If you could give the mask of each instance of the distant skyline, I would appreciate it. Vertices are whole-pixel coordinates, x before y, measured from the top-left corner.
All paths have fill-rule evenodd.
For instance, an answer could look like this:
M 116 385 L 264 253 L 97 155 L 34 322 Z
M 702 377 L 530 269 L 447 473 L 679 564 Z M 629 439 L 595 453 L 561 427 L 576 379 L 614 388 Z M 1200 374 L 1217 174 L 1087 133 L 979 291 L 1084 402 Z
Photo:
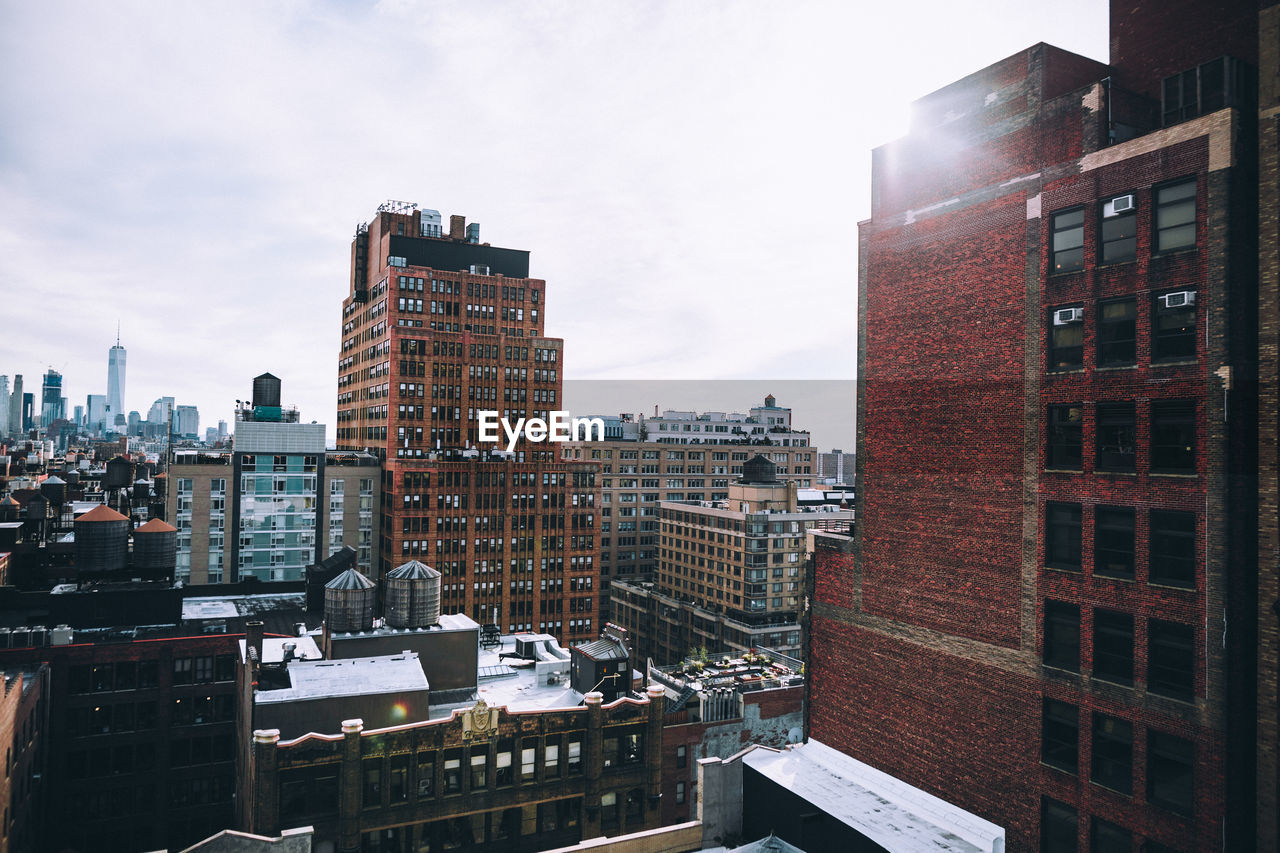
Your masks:
M 161 395 L 199 408 L 203 425 L 227 419 L 262 371 L 282 378 L 284 399 L 333 432 L 341 301 L 347 292 L 350 234 L 386 197 L 405 199 L 480 223 L 483 242 L 531 251 L 531 276 L 547 280 L 547 333 L 565 339 L 565 379 L 853 379 L 855 372 L 856 228 L 870 210 L 870 149 L 904 134 L 911 100 L 1040 41 L 1106 61 L 1107 3 L 992 2 L 861 5 L 831 2 L 590 4 L 585 2 L 389 3 L 187 4 L 57 2 L 0 6 L 0 108 L 7 119 L 0 154 L 0 287 L 12 312 L 0 342 L 0 374 L 24 374 L 30 391 L 50 366 L 62 372 L 70 406 L 107 390 L 107 360 L 118 322 L 129 359 L 124 410 L 144 412 Z

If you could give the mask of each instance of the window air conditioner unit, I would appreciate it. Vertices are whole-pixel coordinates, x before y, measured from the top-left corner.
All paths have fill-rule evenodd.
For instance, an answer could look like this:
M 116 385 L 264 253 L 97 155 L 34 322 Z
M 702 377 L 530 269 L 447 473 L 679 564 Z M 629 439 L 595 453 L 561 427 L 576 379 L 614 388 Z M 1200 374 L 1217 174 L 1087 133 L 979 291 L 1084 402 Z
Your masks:
M 1084 310 L 1081 306 L 1072 308 L 1058 309 L 1054 311 L 1054 326 L 1066 325 L 1083 321 L 1084 317 Z
M 1160 297 L 1164 307 L 1169 308 L 1192 306 L 1196 303 L 1196 291 L 1183 291 L 1166 294 Z
M 1135 210 L 1135 198 L 1133 194 L 1128 194 L 1111 199 L 1104 204 L 1103 213 L 1104 217 L 1112 217 Z

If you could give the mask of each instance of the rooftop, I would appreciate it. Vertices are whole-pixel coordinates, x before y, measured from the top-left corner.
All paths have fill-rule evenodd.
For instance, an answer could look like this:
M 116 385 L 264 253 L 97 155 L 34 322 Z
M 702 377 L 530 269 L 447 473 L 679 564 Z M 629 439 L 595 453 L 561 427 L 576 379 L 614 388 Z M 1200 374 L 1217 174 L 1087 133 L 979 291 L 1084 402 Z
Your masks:
M 428 683 L 416 653 L 409 652 L 390 656 L 328 660 L 303 660 L 290 661 L 287 667 L 287 675 L 290 686 L 277 689 L 260 689 L 255 694 L 255 702 L 262 704 L 346 696 L 386 694 L 428 690 Z M 304 637 L 281 642 L 281 649 L 285 642 L 300 642 Z M 266 653 L 264 640 L 264 658 Z
M 182 616 L 183 621 L 196 621 L 258 616 L 265 613 L 280 611 L 304 611 L 306 594 L 299 592 L 243 595 L 188 597 L 183 599 Z
M 885 848 L 896 853 L 991 853 L 1004 849 L 1004 829 L 815 740 L 780 751 L 759 747 L 743 754 L 743 763 Z

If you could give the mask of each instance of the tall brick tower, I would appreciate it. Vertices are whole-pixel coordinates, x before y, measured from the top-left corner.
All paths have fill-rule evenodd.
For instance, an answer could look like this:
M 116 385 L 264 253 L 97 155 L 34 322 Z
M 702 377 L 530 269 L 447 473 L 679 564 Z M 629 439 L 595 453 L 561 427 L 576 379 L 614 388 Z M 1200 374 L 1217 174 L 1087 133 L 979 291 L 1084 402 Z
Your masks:
M 426 562 L 442 573 L 442 607 L 507 631 L 545 631 L 566 642 L 594 638 L 601 626 L 593 624 L 598 567 L 596 467 L 592 464 L 559 462 L 556 445 L 521 441 L 510 455 L 479 443 L 478 410 L 496 410 L 512 422 L 521 417 L 546 417 L 562 398 L 563 340 L 544 337 L 546 282 L 528 277 L 529 252 L 482 245 L 478 226 L 454 215 L 445 234 L 439 213 L 402 202 L 386 202 L 369 223 L 359 226 L 351 248 L 351 291 L 343 303 L 342 340 L 338 366 L 338 448 L 371 450 L 383 459 L 381 574 L 411 558 Z
M 872 216 L 860 226 L 858 469 L 859 505 L 854 538 L 820 537 L 811 614 L 811 735 L 1005 827 L 1010 850 L 1252 850 L 1255 834 L 1258 601 L 1258 339 L 1257 4 L 1114 1 L 1110 67 L 1041 43 L 920 99 L 909 135 L 874 151 Z

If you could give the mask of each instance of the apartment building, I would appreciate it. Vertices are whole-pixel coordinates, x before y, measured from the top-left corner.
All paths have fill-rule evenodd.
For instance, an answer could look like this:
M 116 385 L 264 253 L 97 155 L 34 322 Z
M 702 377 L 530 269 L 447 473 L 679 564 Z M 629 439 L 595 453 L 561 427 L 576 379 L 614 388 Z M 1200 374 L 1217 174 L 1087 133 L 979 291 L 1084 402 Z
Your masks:
M 343 302 L 337 390 L 339 450 L 368 451 L 383 462 L 378 576 L 412 557 L 443 573 L 443 607 L 505 631 L 545 631 L 564 641 L 593 639 L 599 629 L 595 609 L 598 568 L 596 465 L 561 461 L 552 446 L 521 438 L 513 448 L 480 441 L 479 411 L 492 411 L 513 423 L 520 418 L 548 418 L 562 401 L 563 341 L 545 336 L 547 282 L 529 277 L 529 252 L 481 244 L 478 225 L 454 215 L 446 232 L 439 213 L 402 202 L 386 202 L 371 221 L 358 227 L 351 248 L 351 290 Z

